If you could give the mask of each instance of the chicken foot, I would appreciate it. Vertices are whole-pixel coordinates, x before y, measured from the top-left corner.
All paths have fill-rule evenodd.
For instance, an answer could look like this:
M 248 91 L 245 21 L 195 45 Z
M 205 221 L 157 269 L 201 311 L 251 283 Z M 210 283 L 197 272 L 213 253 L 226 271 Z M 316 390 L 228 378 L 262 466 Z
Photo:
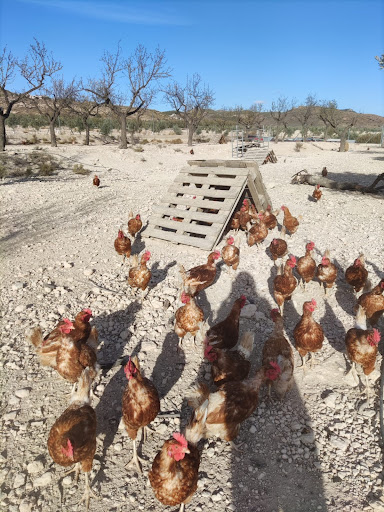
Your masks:
M 89 506 L 90 498 L 92 497 L 96 499 L 100 499 L 98 495 L 93 492 L 90 486 L 89 481 L 89 474 L 87 471 L 85 474 L 85 490 L 83 496 L 79 502 L 78 501 L 77 506 L 81 504 L 84 500 L 86 508 L 86 512 L 87 511 L 89 510 Z
M 156 434 L 156 431 L 148 426 L 147 424 L 146 426 L 142 427 L 142 437 L 143 443 L 147 441 L 147 436 L 148 438 L 149 433 L 154 434 Z
M 145 460 L 138 456 L 137 452 L 136 441 L 137 440 L 133 440 L 133 456 L 130 462 L 127 463 L 125 467 L 129 467 L 130 466 L 135 465 L 137 469 L 139 474 L 142 474 L 142 469 L 140 463 L 141 462 L 146 462 Z
M 62 478 L 74 472 L 75 472 L 75 482 L 77 482 L 78 481 L 81 468 L 81 463 L 79 462 L 77 462 L 73 468 L 60 474 L 60 478 Z
M 360 385 L 360 380 L 357 373 L 356 368 L 356 363 L 354 362 L 352 362 L 351 368 L 349 372 L 346 375 L 346 377 L 351 374 L 353 378 L 354 382 L 355 380 L 356 385 Z
M 233 449 L 238 452 L 242 452 L 243 451 L 239 448 L 245 443 L 243 442 L 237 444 L 232 441 L 230 441 L 230 444 Z

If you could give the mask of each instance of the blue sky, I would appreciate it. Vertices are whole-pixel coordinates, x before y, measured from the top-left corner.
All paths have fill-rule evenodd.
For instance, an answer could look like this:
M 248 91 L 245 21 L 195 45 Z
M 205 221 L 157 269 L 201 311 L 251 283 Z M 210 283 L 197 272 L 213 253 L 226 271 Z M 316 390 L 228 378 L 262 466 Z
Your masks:
M 260 0 L 248 1 L 207 0 L 203 1 L 57 0 L 0 0 L 0 47 L 7 46 L 15 55 L 23 56 L 34 37 L 43 43 L 63 65 L 63 74 L 66 79 L 97 76 L 101 68 L 99 60 L 104 50 L 114 52 L 119 40 L 125 54 L 129 55 L 140 42 L 150 51 L 158 46 L 165 50 L 168 64 L 173 69 L 173 79 L 183 83 L 187 76 L 197 72 L 215 93 L 215 108 L 238 106 L 248 107 L 255 102 L 263 102 L 266 109 L 280 96 L 296 99 L 301 104 L 309 93 L 322 100 L 336 99 L 340 108 L 351 108 L 359 112 L 384 115 L 384 70 L 380 70 L 374 56 L 384 53 L 384 1 L 356 1 L 338 0 L 306 1 Z M 169 109 L 160 95 L 151 107 L 161 110 Z

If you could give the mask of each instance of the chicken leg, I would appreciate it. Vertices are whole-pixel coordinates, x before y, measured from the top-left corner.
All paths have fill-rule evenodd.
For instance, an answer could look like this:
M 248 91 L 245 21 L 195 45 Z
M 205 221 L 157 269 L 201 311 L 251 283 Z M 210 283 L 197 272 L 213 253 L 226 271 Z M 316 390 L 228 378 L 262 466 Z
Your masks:
M 125 467 L 129 467 L 130 466 L 135 465 L 140 475 L 142 473 L 142 469 L 140 463 L 141 462 L 146 462 L 144 459 L 140 458 L 137 454 L 136 440 L 133 440 L 133 456 L 130 462 L 127 463 Z
M 82 503 L 83 501 L 85 502 L 86 510 L 88 512 L 89 508 L 90 497 L 92 497 L 99 500 L 99 496 L 94 493 L 91 488 L 89 482 L 89 474 L 87 471 L 85 474 L 85 490 L 82 499 L 76 504 L 78 505 Z
M 365 375 L 366 390 L 367 400 L 368 402 L 370 398 L 369 389 L 369 382 L 368 375 Z
M 77 462 L 73 468 L 67 471 L 63 472 L 60 476 L 61 477 L 59 478 L 64 477 L 74 472 L 75 472 L 75 484 L 78 481 L 81 467 L 81 463 L 79 462 Z

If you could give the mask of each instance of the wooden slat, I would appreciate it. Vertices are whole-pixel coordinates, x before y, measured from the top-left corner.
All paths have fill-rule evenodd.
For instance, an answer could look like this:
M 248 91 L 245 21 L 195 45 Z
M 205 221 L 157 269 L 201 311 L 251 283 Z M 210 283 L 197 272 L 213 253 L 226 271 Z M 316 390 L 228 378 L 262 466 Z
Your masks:
M 224 223 L 227 217 L 227 213 L 219 213 L 215 214 L 199 212 L 195 212 L 187 210 L 182 210 L 175 208 L 167 207 L 162 205 L 158 205 L 153 207 L 153 211 L 159 214 L 168 215 L 172 217 L 180 217 L 212 223 Z
M 181 169 L 180 173 L 185 174 L 189 174 L 198 175 L 202 174 L 217 175 L 241 176 L 247 176 L 249 172 L 247 168 L 238 168 L 216 167 L 198 167 L 197 166 L 193 167 L 185 168 Z
M 189 194 L 198 196 L 202 196 L 222 198 L 233 198 L 237 197 L 238 193 L 241 188 L 240 186 L 233 186 L 228 190 L 220 190 L 210 189 L 209 191 L 190 186 L 183 186 L 180 184 L 175 183 L 171 185 L 168 191 L 178 193 L 185 194 Z
M 233 178 L 229 177 L 217 177 L 213 175 L 207 177 L 184 175 L 178 175 L 173 182 L 178 183 L 184 183 L 203 184 L 225 186 L 241 186 L 246 178 L 245 176 L 241 176 Z
M 179 243 L 185 245 L 189 245 L 200 248 L 209 251 L 213 248 L 212 239 L 193 237 L 169 232 L 159 229 L 148 227 L 145 231 L 145 236 L 150 237 L 152 236 L 160 239 L 169 241 L 175 243 Z
M 176 193 L 168 193 L 161 199 L 161 203 L 166 204 L 171 204 L 184 205 L 193 207 L 202 208 L 218 209 L 221 211 L 229 211 L 233 201 L 234 200 L 226 199 L 223 201 L 213 201 L 201 199 L 198 198 L 194 199 L 192 197 L 188 198 L 180 197 L 176 197 Z
M 171 220 L 167 220 L 158 216 L 153 217 L 149 223 L 149 227 L 162 227 L 172 229 L 174 229 L 179 232 L 186 232 L 206 235 L 208 237 L 215 237 L 220 229 L 222 224 L 215 223 L 210 226 L 208 226 L 192 223 L 187 220 L 180 222 Z

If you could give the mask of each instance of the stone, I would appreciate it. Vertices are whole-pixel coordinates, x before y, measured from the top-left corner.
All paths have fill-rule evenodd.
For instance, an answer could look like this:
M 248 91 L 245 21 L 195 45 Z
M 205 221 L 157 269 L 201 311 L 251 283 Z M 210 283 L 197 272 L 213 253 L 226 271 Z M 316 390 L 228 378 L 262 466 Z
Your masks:
M 15 312 L 18 313 L 23 312 L 26 308 L 26 306 L 24 305 L 20 305 L 22 304 L 18 305 L 15 309 Z
M 13 487 L 15 489 L 21 487 L 25 485 L 26 476 L 22 473 L 18 473 L 15 478 L 14 480 Z
M 22 282 L 15 282 L 12 286 L 12 290 L 16 291 L 22 289 L 23 289 L 24 285 Z
M 20 410 L 13 410 L 3 415 L 3 420 L 5 421 L 14 420 L 16 417 L 19 411 Z
M 349 444 L 346 440 L 335 435 L 332 435 L 329 440 L 331 445 L 337 449 L 342 450 L 340 451 L 346 452 L 348 448 Z
M 33 483 L 34 487 L 44 487 L 50 484 L 52 480 L 52 476 L 51 472 L 47 472 L 42 475 L 39 478 L 35 479 Z
M 337 394 L 335 393 L 330 393 L 323 400 L 327 407 L 335 409 L 336 407 Z
M 31 391 L 31 388 L 23 388 L 16 391 L 15 392 L 15 396 L 19 398 L 24 398 L 28 397 Z
M 88 277 L 89 277 L 96 271 L 93 269 L 85 269 L 83 272 L 84 275 Z
M 253 304 L 247 304 L 242 308 L 240 316 L 244 318 L 252 318 L 255 314 L 257 310 L 257 307 Z
M 40 472 L 44 469 L 44 466 L 41 460 L 36 460 L 31 462 L 27 465 L 27 470 L 28 474 L 32 475 L 36 474 Z
M 63 268 L 68 269 L 73 267 L 74 265 L 74 263 L 73 262 L 69 262 L 65 261 L 64 263 L 63 261 Z

